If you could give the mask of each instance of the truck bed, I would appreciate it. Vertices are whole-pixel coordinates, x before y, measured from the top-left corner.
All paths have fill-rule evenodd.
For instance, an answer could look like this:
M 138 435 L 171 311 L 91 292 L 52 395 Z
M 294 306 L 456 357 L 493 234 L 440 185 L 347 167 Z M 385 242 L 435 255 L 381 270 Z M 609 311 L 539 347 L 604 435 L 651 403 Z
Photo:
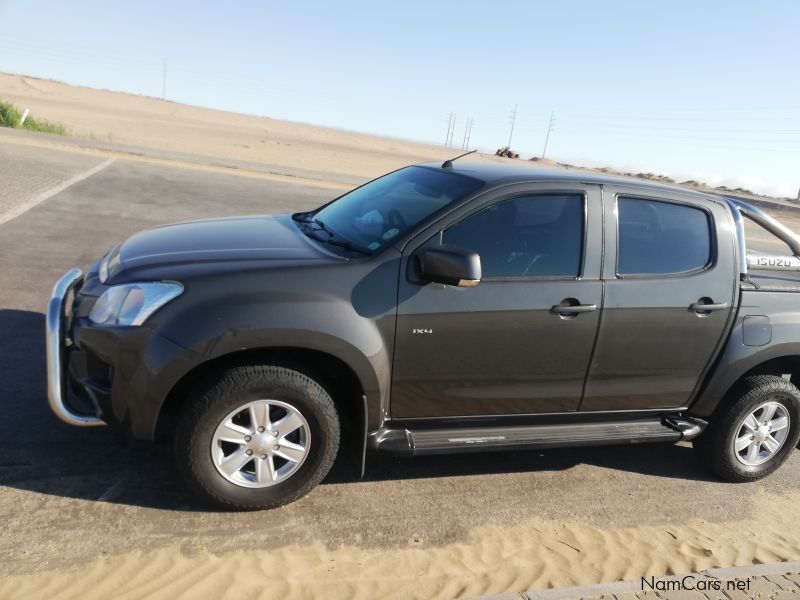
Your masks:
M 742 283 L 743 289 L 755 289 L 765 291 L 788 292 L 800 292 L 800 271 L 765 271 L 751 270 L 749 273 L 749 280 Z

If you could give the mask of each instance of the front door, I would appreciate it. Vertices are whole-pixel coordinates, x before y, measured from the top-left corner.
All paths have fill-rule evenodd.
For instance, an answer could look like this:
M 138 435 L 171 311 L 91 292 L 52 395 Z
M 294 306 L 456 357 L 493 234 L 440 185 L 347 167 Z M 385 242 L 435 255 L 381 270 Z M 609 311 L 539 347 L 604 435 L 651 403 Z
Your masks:
M 605 214 L 618 216 L 607 220 L 605 232 L 606 250 L 604 265 L 605 295 L 604 310 L 581 411 L 679 408 L 686 406 L 722 339 L 732 313 L 737 283 L 733 227 L 728 211 L 717 201 L 683 197 L 680 193 L 634 193 L 625 189 L 604 188 Z
M 545 413 L 577 410 L 601 313 L 602 285 L 600 280 L 601 210 L 599 187 L 564 185 L 555 190 L 529 188 L 476 202 L 440 226 L 436 233 L 406 252 L 401 273 L 391 399 L 392 419 Z M 414 250 L 443 242 L 477 251 L 481 258 L 483 277 L 475 288 L 465 288 L 426 283 L 415 278 Z

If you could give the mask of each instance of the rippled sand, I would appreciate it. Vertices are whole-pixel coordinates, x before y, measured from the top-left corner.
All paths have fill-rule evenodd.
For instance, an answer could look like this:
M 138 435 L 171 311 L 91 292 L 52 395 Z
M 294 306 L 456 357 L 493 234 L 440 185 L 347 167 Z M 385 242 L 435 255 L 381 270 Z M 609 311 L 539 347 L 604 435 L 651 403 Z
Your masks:
M 447 598 L 634 579 L 647 575 L 678 574 L 706 569 L 800 559 L 800 520 L 795 518 L 800 500 L 798 493 L 783 496 L 760 494 L 755 502 L 752 519 L 726 523 L 711 523 L 689 520 L 685 526 L 602 529 L 575 522 L 561 524 L 534 520 L 513 528 L 475 528 L 466 542 L 443 546 L 381 550 L 352 547 L 327 548 L 322 545 L 286 547 L 272 551 L 242 551 L 216 556 L 204 553 L 185 555 L 175 548 L 165 548 L 145 554 L 137 553 L 101 560 L 77 571 L 10 576 L 0 581 L 0 598 L 52 598 L 99 599 L 120 598 L 185 599 L 314 598 Z

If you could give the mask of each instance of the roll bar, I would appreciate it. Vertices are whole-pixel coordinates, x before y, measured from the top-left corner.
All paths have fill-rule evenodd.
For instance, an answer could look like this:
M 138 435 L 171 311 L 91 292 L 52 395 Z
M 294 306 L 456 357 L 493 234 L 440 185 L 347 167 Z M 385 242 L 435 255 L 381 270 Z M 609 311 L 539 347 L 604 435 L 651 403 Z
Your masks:
M 760 209 L 738 199 L 726 197 L 725 199 L 732 211 L 736 228 L 737 240 L 741 251 L 739 258 L 739 268 L 741 277 L 746 277 L 750 267 L 760 270 L 779 270 L 800 271 L 800 237 L 777 220 Z M 749 218 L 786 243 L 793 252 L 793 256 L 784 256 L 753 254 L 747 254 L 746 242 L 743 217 Z

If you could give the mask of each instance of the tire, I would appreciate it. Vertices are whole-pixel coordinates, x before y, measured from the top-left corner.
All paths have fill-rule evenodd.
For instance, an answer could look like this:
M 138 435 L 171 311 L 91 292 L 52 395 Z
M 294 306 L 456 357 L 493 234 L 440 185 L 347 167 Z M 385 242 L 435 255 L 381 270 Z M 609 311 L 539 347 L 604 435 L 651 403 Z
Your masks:
M 328 473 L 338 452 L 340 437 L 340 423 L 333 399 L 321 384 L 301 371 L 281 366 L 265 365 L 237 366 L 221 373 L 218 378 L 196 389 L 179 416 L 175 440 L 175 449 L 178 466 L 190 488 L 211 505 L 228 510 L 257 510 L 277 507 L 291 502 L 310 492 Z M 247 460 L 247 452 L 251 453 L 250 461 L 235 470 L 231 465 Z M 253 421 L 253 414 L 264 425 L 259 428 Z M 284 432 L 277 431 L 283 422 Z
M 778 376 L 759 375 L 746 378 L 736 384 L 713 416 L 705 432 L 693 441 L 693 446 L 700 460 L 714 473 L 722 479 L 733 482 L 744 482 L 757 480 L 771 474 L 788 458 L 798 444 L 800 436 L 800 390 L 790 382 Z M 768 414 L 762 407 L 768 403 L 771 407 L 776 404 L 776 410 L 770 421 L 776 427 L 780 426 L 778 420 L 784 416 L 788 419 L 788 426 L 779 430 L 770 431 L 762 428 L 760 418 Z M 756 443 L 756 436 L 770 435 L 772 440 L 767 440 L 773 447 L 771 451 L 765 443 Z M 751 443 L 738 450 L 735 445 L 738 437 L 744 445 L 751 439 Z M 774 449 L 774 440 L 780 441 L 780 448 Z M 759 425 L 758 430 L 754 429 L 752 423 Z M 751 446 L 756 446 L 756 451 L 751 451 Z M 755 413 L 755 417 L 747 418 Z

